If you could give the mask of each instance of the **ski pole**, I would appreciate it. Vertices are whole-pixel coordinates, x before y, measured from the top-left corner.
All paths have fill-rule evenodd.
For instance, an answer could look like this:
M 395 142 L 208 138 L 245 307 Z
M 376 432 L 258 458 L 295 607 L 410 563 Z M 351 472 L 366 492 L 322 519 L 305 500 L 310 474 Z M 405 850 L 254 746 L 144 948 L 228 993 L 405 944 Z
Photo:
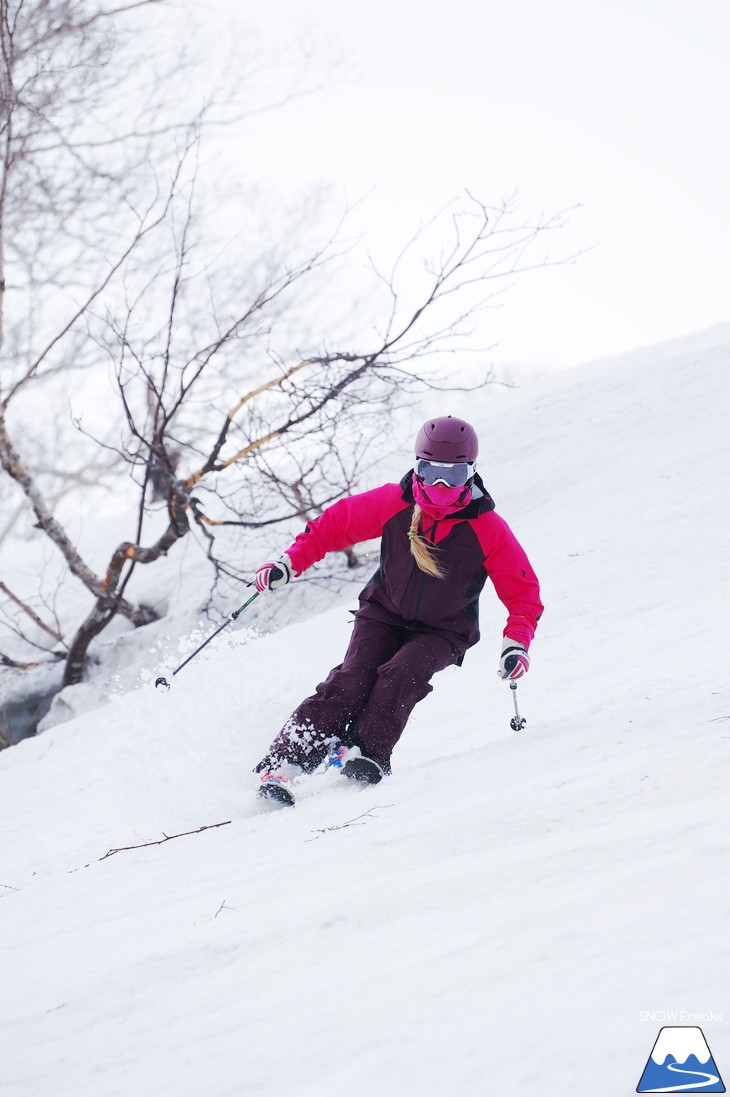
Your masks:
M 515 715 L 510 721 L 510 726 L 512 730 L 519 731 L 523 729 L 527 723 L 526 718 L 522 717 L 519 712 L 517 702 L 517 681 L 510 681 L 510 688 L 513 692 Z
M 230 624 L 237 619 L 241 612 L 249 606 L 259 594 L 259 591 L 255 591 L 249 599 L 240 607 L 229 615 L 229 617 L 190 655 L 171 673 L 173 677 L 197 655 L 222 631 Z M 171 688 L 170 684 L 164 676 L 160 676 L 155 681 L 155 688 L 161 687 L 167 691 Z

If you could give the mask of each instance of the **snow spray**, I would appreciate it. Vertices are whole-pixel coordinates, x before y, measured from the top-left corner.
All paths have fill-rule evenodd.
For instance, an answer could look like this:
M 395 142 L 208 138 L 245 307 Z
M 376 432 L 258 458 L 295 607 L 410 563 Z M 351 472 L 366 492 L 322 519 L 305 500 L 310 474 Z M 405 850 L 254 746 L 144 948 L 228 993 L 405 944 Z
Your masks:
M 190 655 L 171 673 L 173 677 L 197 655 L 222 631 L 230 624 L 237 619 L 241 612 L 249 606 L 259 594 L 257 590 L 243 605 L 229 615 L 225 622 L 221 625 Z M 171 688 L 170 684 L 163 675 L 155 679 L 155 687 L 167 691 Z

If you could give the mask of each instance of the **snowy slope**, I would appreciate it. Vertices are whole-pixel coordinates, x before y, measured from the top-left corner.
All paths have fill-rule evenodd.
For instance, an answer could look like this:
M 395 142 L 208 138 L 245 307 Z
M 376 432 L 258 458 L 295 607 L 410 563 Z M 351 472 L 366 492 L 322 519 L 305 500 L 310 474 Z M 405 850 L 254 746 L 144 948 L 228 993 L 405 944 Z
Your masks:
M 0 754 L 0 1003 L 0 1093 L 12 1097 L 249 1097 L 366 1097 L 628 1095 L 634 1091 L 660 1026 L 641 1018 L 641 1010 L 683 1010 L 716 1015 L 700 1022 L 721 1073 L 730 1075 L 730 957 L 727 943 L 730 708 L 724 626 L 730 603 L 725 573 L 730 522 L 726 503 L 730 330 L 720 327 L 701 336 L 582 368 L 491 400 L 481 419 L 483 479 L 527 549 L 541 578 L 547 610 L 533 649 L 533 668 L 518 692 L 528 727 L 514 734 L 510 692 L 494 675 L 504 611 L 490 593 L 482 599 L 482 645 L 437 678 L 435 692 L 418 707 L 394 757 L 394 776 L 374 790 L 343 785 L 336 776 L 315 777 L 294 811 L 272 809 L 254 799 L 250 769 L 296 703 L 338 659 L 348 636 L 348 601 L 279 633 L 257 638 L 243 624 L 185 669 L 166 696 L 146 686 Z M 106 852 L 205 827 L 212 829 L 145 848 Z

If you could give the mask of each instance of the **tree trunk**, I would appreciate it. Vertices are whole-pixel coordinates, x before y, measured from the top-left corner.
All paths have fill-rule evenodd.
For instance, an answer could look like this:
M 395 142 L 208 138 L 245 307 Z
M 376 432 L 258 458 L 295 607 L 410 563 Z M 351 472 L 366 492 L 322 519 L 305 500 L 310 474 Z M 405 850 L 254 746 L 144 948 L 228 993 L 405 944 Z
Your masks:
M 37 528 L 43 530 L 59 549 L 66 561 L 70 571 L 100 600 L 107 596 L 104 584 L 87 565 L 63 528 L 53 515 L 29 470 L 25 467 L 20 456 L 14 447 L 7 432 L 4 408 L 0 407 L 0 465 L 18 485 L 30 504 L 37 519 Z M 151 622 L 158 615 L 148 606 L 135 607 L 122 598 L 118 603 L 115 611 L 121 612 L 137 627 Z
M 93 609 L 75 635 L 68 652 L 61 688 L 79 683 L 83 678 L 90 644 L 104 629 L 120 609 L 121 601 L 116 593 L 124 564 L 128 561 L 145 564 L 153 562 L 167 553 L 174 543 L 186 535 L 190 527 L 186 511 L 189 499 L 187 491 L 179 486 L 172 494 L 168 505 L 170 521 L 168 527 L 155 544 L 147 548 L 128 542 L 121 543 L 113 554 L 105 577 L 102 584 L 102 591 Z M 148 624 L 159 616 L 149 607 L 139 607 L 147 610 L 152 615 L 139 623 Z

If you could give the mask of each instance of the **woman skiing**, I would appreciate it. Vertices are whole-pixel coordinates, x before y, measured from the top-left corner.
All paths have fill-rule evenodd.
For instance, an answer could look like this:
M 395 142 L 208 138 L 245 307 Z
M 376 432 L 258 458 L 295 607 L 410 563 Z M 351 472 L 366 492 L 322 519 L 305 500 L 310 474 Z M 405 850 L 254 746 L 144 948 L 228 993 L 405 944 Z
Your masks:
M 258 592 L 277 590 L 327 554 L 381 535 L 380 566 L 361 593 L 352 636 L 343 661 L 295 710 L 255 770 L 260 776 L 259 794 L 293 805 L 292 779 L 314 770 L 329 756 L 348 778 L 375 784 L 390 772 L 391 754 L 416 703 L 431 691 L 430 679 L 437 671 L 462 662 L 465 651 L 479 640 L 478 598 L 488 576 L 508 612 L 498 672 L 503 679 L 520 678 L 529 668 L 528 649 L 542 611 L 537 578 L 524 552 L 504 520 L 499 517 L 476 469 L 478 442 L 474 427 L 449 415 L 427 421 L 416 436 L 415 465 L 400 481 L 339 500 L 314 520 L 277 561 L 264 563 L 256 570 L 255 583 Z

